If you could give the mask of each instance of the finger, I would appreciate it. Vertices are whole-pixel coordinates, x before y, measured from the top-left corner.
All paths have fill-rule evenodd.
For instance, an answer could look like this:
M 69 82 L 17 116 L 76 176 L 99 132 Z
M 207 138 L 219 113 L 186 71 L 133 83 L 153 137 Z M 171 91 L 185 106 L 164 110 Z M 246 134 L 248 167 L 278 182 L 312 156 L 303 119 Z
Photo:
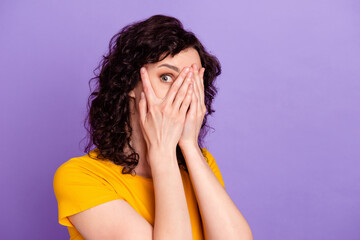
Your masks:
M 146 98 L 144 92 L 141 92 L 141 95 L 139 103 L 139 110 L 140 118 L 143 124 L 145 122 L 147 111 L 147 103 Z
M 194 72 L 197 74 L 194 74 L 194 78 L 196 76 L 197 79 L 200 79 L 201 75 L 200 77 L 200 72 L 198 67 L 196 63 L 195 62 L 192 66 L 194 70 Z
M 189 117 L 195 119 L 196 114 L 197 110 L 197 99 L 195 93 L 193 93 L 192 96 L 189 110 L 187 114 L 187 118 Z
M 180 110 L 181 114 L 186 115 L 186 113 L 190 104 L 192 100 L 193 92 L 193 84 L 195 83 L 191 83 L 188 88 L 188 90 L 184 100 L 181 105 Z
M 182 86 L 183 82 L 186 77 L 188 72 L 190 71 L 190 68 L 186 67 L 181 71 L 179 75 L 175 81 L 172 85 L 170 89 L 165 97 L 164 101 L 169 105 L 173 104 L 174 99 L 177 93 L 179 88 Z
M 194 94 L 197 101 L 196 100 L 197 104 L 196 102 L 197 106 L 197 110 L 201 109 L 201 105 L 200 92 L 198 85 L 195 84 Z
M 200 74 L 199 72 L 200 78 L 200 89 L 199 87 L 200 91 L 200 97 L 201 105 L 203 105 L 205 101 L 205 96 L 204 98 L 205 93 L 204 84 L 204 76 L 205 68 L 202 67 L 200 70 Z
M 204 75 L 205 69 L 203 66 L 200 70 L 200 77 L 202 86 L 204 86 Z
M 197 64 L 195 63 L 193 64 L 192 65 L 192 66 L 194 70 L 195 73 L 196 71 L 196 74 L 194 74 L 194 77 L 199 80 L 200 84 L 202 84 L 204 83 L 200 81 L 203 79 L 204 68 L 202 67 L 199 69 Z
M 194 91 L 195 93 L 196 91 L 200 106 L 201 107 L 203 103 L 204 105 L 204 89 L 203 76 L 205 68 L 201 67 L 201 68 L 199 71 L 197 64 L 195 63 L 191 66 L 193 66 L 195 72 L 199 73 L 197 75 L 196 73 L 194 77 L 197 84 L 196 83 L 196 88 L 194 88 Z
M 140 69 L 140 73 L 142 81 L 144 91 L 147 102 L 149 102 L 149 104 L 153 103 L 155 100 L 156 96 L 151 84 L 147 71 L 145 67 L 143 67 Z
M 184 98 L 186 95 L 187 90 L 190 83 L 193 83 L 192 75 L 192 71 L 191 69 L 189 73 L 188 73 L 186 78 L 178 92 L 177 91 L 176 97 L 172 105 L 172 106 L 175 110 L 179 110 L 179 108 L 184 99 Z
M 197 89 L 196 87 L 197 95 L 200 96 L 200 95 L 199 91 L 201 90 L 201 86 L 200 79 L 199 70 L 196 63 L 195 63 L 191 66 L 193 66 L 195 74 L 194 73 L 194 78 L 196 83 Z
M 194 92 L 197 96 L 199 100 L 201 96 L 200 89 L 201 91 L 201 88 L 200 77 L 198 73 L 197 65 L 195 64 L 193 64 L 194 70 L 196 73 L 195 75 L 194 73 L 194 78 L 195 84 L 194 88 Z

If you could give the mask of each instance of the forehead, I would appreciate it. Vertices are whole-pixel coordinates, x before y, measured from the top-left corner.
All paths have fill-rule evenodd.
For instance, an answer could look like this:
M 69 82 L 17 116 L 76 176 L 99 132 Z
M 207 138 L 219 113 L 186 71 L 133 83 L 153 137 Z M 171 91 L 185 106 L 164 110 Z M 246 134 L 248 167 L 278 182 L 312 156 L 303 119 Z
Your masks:
M 199 55 L 196 49 L 192 48 L 188 48 L 181 51 L 173 57 L 169 55 L 164 59 L 161 61 L 156 63 L 155 65 L 158 66 L 165 63 L 173 65 L 178 67 L 180 71 L 184 68 L 186 67 L 190 67 L 192 64 L 196 63 L 199 69 L 200 67 L 201 69 L 201 60 Z

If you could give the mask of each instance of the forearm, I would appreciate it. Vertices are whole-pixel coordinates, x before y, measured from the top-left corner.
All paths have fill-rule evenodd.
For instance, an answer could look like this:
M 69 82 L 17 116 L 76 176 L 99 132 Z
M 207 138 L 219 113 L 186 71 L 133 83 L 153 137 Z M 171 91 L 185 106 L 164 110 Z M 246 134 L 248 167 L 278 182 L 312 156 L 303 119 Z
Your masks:
M 192 184 L 194 189 L 205 230 L 204 234 L 208 240 L 215 239 L 253 239 L 250 227 L 225 190 L 214 174 L 203 155 L 200 148 L 197 146 L 190 145 L 182 147 L 182 149 L 189 172 Z
M 154 185 L 155 203 L 155 212 L 154 235 L 154 240 L 163 239 L 192 239 L 192 232 L 190 218 L 183 185 L 181 175 L 176 157 L 176 150 L 170 153 L 167 152 L 155 151 L 149 155 L 150 158 L 157 158 L 156 163 L 151 165 L 152 176 Z

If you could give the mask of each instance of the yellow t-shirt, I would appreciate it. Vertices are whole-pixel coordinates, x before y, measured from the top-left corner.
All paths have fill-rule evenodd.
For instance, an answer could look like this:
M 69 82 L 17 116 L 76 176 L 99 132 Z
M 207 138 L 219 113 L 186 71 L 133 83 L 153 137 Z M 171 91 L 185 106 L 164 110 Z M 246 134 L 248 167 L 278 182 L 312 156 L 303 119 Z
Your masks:
M 154 191 L 152 179 L 136 175 L 124 174 L 121 173 L 122 167 L 115 164 L 108 160 L 95 160 L 96 155 L 94 150 L 89 153 L 93 158 L 86 155 L 79 157 L 72 158 L 60 166 L 54 174 L 53 185 L 58 204 L 58 220 L 61 225 L 67 226 L 70 236 L 70 240 L 75 240 L 84 239 L 67 217 L 106 202 L 117 199 L 124 199 L 143 217 L 153 226 L 154 224 L 155 208 Z M 191 221 L 193 235 L 193 239 L 204 239 L 203 228 L 196 198 L 188 173 L 184 169 L 180 168 L 184 188 Z M 221 184 L 225 188 L 221 173 L 212 155 L 208 152 L 206 148 L 201 148 L 202 152 L 209 165 Z

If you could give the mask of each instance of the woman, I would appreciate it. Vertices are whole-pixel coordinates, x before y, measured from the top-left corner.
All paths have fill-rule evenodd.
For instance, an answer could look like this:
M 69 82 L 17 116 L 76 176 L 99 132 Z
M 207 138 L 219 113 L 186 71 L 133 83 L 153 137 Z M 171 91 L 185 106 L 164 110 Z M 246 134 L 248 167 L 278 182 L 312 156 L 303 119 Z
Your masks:
M 54 189 L 59 209 L 59 223 L 68 227 L 71 239 L 243 239 L 252 239 L 251 231 L 246 221 L 226 192 L 221 174 L 212 155 L 201 145 L 205 134 L 207 116 L 213 112 L 211 104 L 216 92 L 213 81 L 221 72 L 220 65 L 216 57 L 208 53 L 193 33 L 184 30 L 180 21 L 172 17 L 161 15 L 155 15 L 146 20 L 125 27 L 111 39 L 108 52 L 100 65 L 100 73 L 93 79 L 97 80 L 96 88 L 89 97 L 89 113 L 88 117 L 90 140 L 86 148 L 87 155 L 70 159 L 59 167 L 54 176 Z M 92 145 L 97 147 L 93 150 L 89 150 Z

